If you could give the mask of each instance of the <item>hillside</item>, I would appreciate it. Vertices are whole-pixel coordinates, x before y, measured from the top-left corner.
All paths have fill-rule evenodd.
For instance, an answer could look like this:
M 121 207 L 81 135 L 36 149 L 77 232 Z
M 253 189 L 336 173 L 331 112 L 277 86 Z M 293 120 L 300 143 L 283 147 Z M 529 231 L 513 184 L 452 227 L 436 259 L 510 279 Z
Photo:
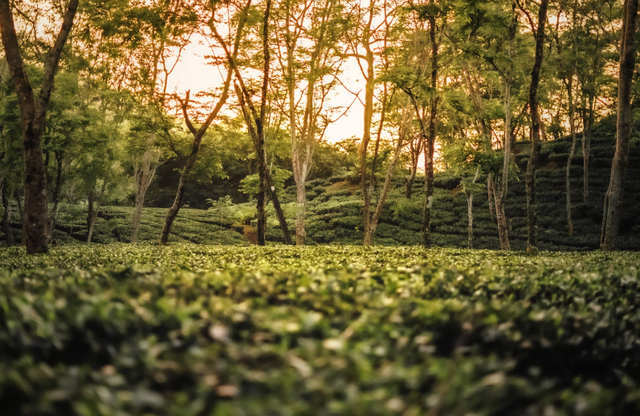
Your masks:
M 571 142 L 567 139 L 542 143 L 541 164 L 537 177 L 537 197 L 539 202 L 540 248 L 546 250 L 590 250 L 598 248 L 604 197 L 608 184 L 611 161 L 614 152 L 615 130 L 608 120 L 594 129 L 591 148 L 590 192 L 587 204 L 582 203 L 582 154 L 579 143 L 571 169 L 574 230 L 574 237 L 567 234 L 565 207 L 565 168 Z M 360 244 L 362 240 L 361 193 L 355 179 L 344 176 L 313 180 L 308 183 L 307 242 L 311 244 Z M 171 241 L 207 244 L 250 244 L 255 238 L 251 223 L 255 210 L 252 203 L 234 205 L 226 201 L 209 210 L 182 209 L 174 227 Z M 420 243 L 420 233 L 424 180 L 417 177 L 412 198 L 407 200 L 403 194 L 403 178 L 397 177 L 376 234 L 375 243 L 382 245 L 415 245 Z M 435 199 L 432 220 L 433 241 L 437 246 L 467 247 L 467 208 L 465 194 L 453 192 L 460 180 L 448 172 L 440 172 L 435 177 Z M 526 245 L 526 220 L 524 175 L 530 143 L 519 142 L 516 149 L 520 180 L 512 180 L 506 204 L 512 249 L 523 250 Z M 127 207 L 105 207 L 99 215 L 93 238 L 94 243 L 130 242 L 132 209 Z M 624 216 L 621 229 L 621 249 L 640 249 L 640 182 L 629 180 L 626 186 Z M 57 244 L 80 243 L 86 240 L 86 207 L 79 205 L 64 205 L 53 237 Z M 474 248 L 499 249 L 497 226 L 490 220 L 486 194 L 482 193 L 474 199 Z M 166 208 L 145 208 L 139 241 L 155 242 L 158 238 Z M 631 151 L 628 178 L 640 178 L 640 148 L 636 146 Z M 293 188 L 289 188 L 281 197 L 292 228 L 295 209 Z M 267 237 L 269 241 L 282 241 L 278 224 L 270 207 Z M 21 225 L 14 213 L 13 232 L 19 242 Z
M 582 202 L 583 174 L 581 145 L 579 141 L 571 169 L 574 236 L 570 237 L 567 232 L 565 183 L 566 163 L 571 145 L 570 138 L 542 143 L 541 164 L 537 174 L 537 189 L 540 248 L 547 250 L 590 250 L 598 248 L 604 199 L 609 179 L 611 163 L 615 149 L 615 128 L 609 119 L 598 125 L 593 132 L 590 153 L 589 196 L 586 204 Z M 362 241 L 361 220 L 361 198 L 358 186 L 341 177 L 322 181 L 312 181 L 309 185 L 308 234 L 311 243 L 358 243 Z M 418 180 L 414 186 L 414 194 L 409 201 L 402 194 L 402 178 L 396 178 L 393 191 L 376 233 L 375 243 L 389 245 L 419 245 L 424 181 Z M 467 208 L 465 194 L 452 192 L 460 181 L 447 171 L 435 175 L 436 193 L 432 217 L 433 241 L 437 246 L 467 247 Z M 518 142 L 516 158 L 520 168 L 519 179 L 511 181 L 506 203 L 512 249 L 523 250 L 526 246 L 526 211 L 524 173 L 530 150 L 528 142 Z M 640 148 L 634 145 L 631 151 L 621 229 L 621 248 L 631 250 L 640 249 L 640 182 L 632 179 L 640 177 Z M 490 220 L 486 192 L 474 198 L 474 248 L 499 249 L 497 226 Z M 278 230 L 271 229 L 271 239 L 279 239 Z

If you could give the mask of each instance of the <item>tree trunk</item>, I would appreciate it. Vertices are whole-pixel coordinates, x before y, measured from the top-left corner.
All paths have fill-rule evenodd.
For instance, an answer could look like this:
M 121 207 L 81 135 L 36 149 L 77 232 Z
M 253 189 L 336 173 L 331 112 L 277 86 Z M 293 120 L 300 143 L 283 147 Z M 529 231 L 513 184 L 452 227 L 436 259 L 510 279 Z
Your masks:
M 569 119 L 570 117 L 570 125 L 572 140 L 572 147 L 567 161 L 566 172 L 566 182 L 567 216 L 568 232 L 571 237 L 573 233 L 572 212 L 570 174 L 572 159 L 574 158 L 575 154 L 577 140 L 576 136 L 575 115 L 575 104 L 573 96 L 573 73 L 572 73 L 567 83 L 567 87 L 570 110 Z
M 382 191 L 376 207 L 374 214 L 369 223 L 369 229 L 365 230 L 364 241 L 364 245 L 368 246 L 373 244 L 373 237 L 383 211 L 391 186 L 396 164 L 402 149 L 403 139 L 402 134 L 398 139 L 398 141 L 392 159 L 388 166 Z
M 493 192 L 495 203 L 496 220 L 498 228 L 498 232 L 500 241 L 501 250 L 506 251 L 510 251 L 509 232 L 504 206 L 504 198 L 501 193 L 497 192 L 495 186 L 496 182 L 495 180 L 491 182 L 493 188 Z
M 624 186 L 629 155 L 629 144 L 631 129 L 631 89 L 635 65 L 635 51 L 634 46 L 638 5 L 638 0 L 625 0 L 623 20 L 618 91 L 617 132 L 616 149 L 612 164 L 609 187 L 605 197 L 603 224 L 603 230 L 601 238 L 601 248 L 608 251 L 616 249 L 621 218 Z
M 12 231 L 10 225 L 12 212 L 11 211 L 10 199 L 11 197 L 7 190 L 6 181 L 2 187 L 2 202 L 4 210 L 3 215 L 2 221 L 2 225 L 3 231 L 5 235 L 5 240 L 8 247 L 12 247 L 15 243 Z
M 173 204 L 167 212 L 161 232 L 160 241 L 160 245 L 167 245 L 172 226 L 184 202 L 184 197 L 186 189 L 186 183 L 191 172 L 197 160 L 201 146 L 202 140 L 207 130 L 222 108 L 227 99 L 232 77 L 233 71 L 229 69 L 223 88 L 222 94 L 213 110 L 211 112 L 202 126 L 197 130 L 192 123 L 188 111 L 190 91 L 187 91 L 185 101 L 180 100 L 186 124 L 193 136 L 192 150 L 188 157 L 181 173 Z M 235 48 L 234 53 L 238 50 Z
M 468 248 L 471 249 L 473 248 L 473 202 L 474 194 L 472 191 L 467 194 L 468 212 Z M 478 166 L 475 173 L 472 183 L 476 183 L 480 171 L 480 167 Z
M 27 254 L 47 253 L 47 213 L 46 174 L 42 150 L 42 134 L 46 120 L 46 113 L 60 56 L 72 27 L 74 18 L 78 7 L 78 0 L 71 0 L 64 15 L 63 22 L 54 44 L 46 59 L 41 90 L 37 99 L 26 75 L 19 42 L 16 32 L 11 7 L 9 0 L 0 0 L 0 32 L 5 53 L 20 108 L 22 132 L 23 155 L 25 175 L 25 205 L 23 222 L 26 235 Z
M 436 123 L 438 104 L 437 88 L 438 64 L 438 51 L 439 45 L 436 39 L 436 24 L 434 16 L 429 16 L 431 52 L 431 86 L 434 96 L 432 97 L 431 104 L 427 142 L 425 144 L 425 202 L 423 211 L 422 236 L 422 243 L 424 248 L 428 248 L 432 245 L 431 236 L 431 211 L 434 195 L 433 177 L 435 144 L 436 134 Z
M 404 194 L 406 199 L 410 199 L 412 194 L 412 189 L 415 178 L 417 171 L 417 169 L 412 169 L 410 174 L 408 178 L 405 179 L 404 188 Z
M 368 146 L 370 141 L 373 115 L 374 87 L 374 69 L 373 54 L 369 48 L 367 51 L 367 75 L 365 93 L 364 124 L 364 129 L 360 152 L 361 187 L 363 195 L 363 228 L 365 236 L 370 234 L 370 207 L 371 197 L 369 193 L 369 184 L 372 179 L 367 176 L 367 162 Z M 366 241 L 362 240 L 364 245 L 368 245 Z
M 511 154 L 510 124 L 511 118 L 510 106 L 511 96 L 511 89 L 510 82 L 507 80 L 505 87 L 505 135 L 503 147 L 503 162 L 502 177 L 500 181 L 500 192 L 496 192 L 495 186 L 498 181 L 498 177 L 492 179 L 491 183 L 492 187 L 492 192 L 495 203 L 495 209 L 496 219 L 501 247 L 502 250 L 509 251 L 510 247 L 506 215 L 504 205 L 508 191 L 508 183 Z
M 305 224 L 306 202 L 306 192 L 305 181 L 296 181 L 296 200 L 297 204 L 296 217 L 296 245 L 304 245 L 305 240 L 306 236 Z
M 23 204 L 21 194 L 16 197 L 17 206 L 18 206 L 19 215 L 21 219 L 22 228 L 21 233 L 21 245 L 25 246 L 27 241 L 27 237 L 25 216 L 25 212 Z
M 594 119 L 594 113 L 595 97 L 592 95 L 589 96 L 589 103 L 588 114 L 585 114 L 584 121 L 582 140 L 583 166 L 583 203 L 587 204 L 589 193 L 589 170 L 590 152 L 591 132 Z
M 488 208 L 491 222 L 495 222 L 495 205 L 494 196 L 495 188 L 493 184 L 493 174 L 494 173 L 490 172 L 487 177 L 487 188 Z
M 268 171 L 266 179 L 267 183 L 267 188 L 269 191 L 276 215 L 278 219 L 282 234 L 283 238 L 285 244 L 289 245 L 293 244 L 291 236 L 285 216 L 280 204 L 273 181 Z
M 95 194 L 95 188 L 90 192 L 88 200 L 87 234 L 87 245 L 91 244 L 94 228 L 100 208 L 100 204 L 106 190 L 107 183 L 104 179 L 100 193 L 96 199 Z
M 149 133 L 147 141 L 147 148 L 143 155 L 142 165 L 134 170 L 134 176 L 137 187 L 135 199 L 135 210 L 133 222 L 131 242 L 134 243 L 138 242 L 139 232 L 142 217 L 143 209 L 146 193 L 152 181 L 156 171 L 158 162 L 153 154 L 153 150 L 151 147 L 155 139 L 155 134 Z
M 168 242 L 171 229 L 174 222 L 184 202 L 184 196 L 186 189 L 186 179 L 193 166 L 195 163 L 195 157 L 190 156 L 182 171 L 179 182 L 174 201 L 172 205 L 167 211 L 161 232 L 160 241 L 160 245 L 166 245 Z
M 527 253 L 531 255 L 538 254 L 537 241 L 538 228 L 537 221 L 537 210 L 535 190 L 535 177 L 539 155 L 540 127 L 540 123 L 537 94 L 539 84 L 544 45 L 544 29 L 547 18 L 547 12 L 548 0 L 541 0 L 538 17 L 538 27 L 536 33 L 536 48 L 529 92 L 529 104 L 531 119 L 531 133 L 532 137 L 531 146 L 531 154 L 528 162 L 525 176 L 525 180 L 527 199 L 527 226 L 528 236 Z
M 56 174 L 55 183 L 52 190 L 51 195 L 53 202 L 54 206 L 49 220 L 48 233 L 48 237 L 47 241 L 49 245 L 53 240 L 53 233 L 54 233 L 58 215 L 60 202 L 62 191 L 62 187 L 63 177 L 62 172 L 63 156 L 62 152 L 56 152 Z

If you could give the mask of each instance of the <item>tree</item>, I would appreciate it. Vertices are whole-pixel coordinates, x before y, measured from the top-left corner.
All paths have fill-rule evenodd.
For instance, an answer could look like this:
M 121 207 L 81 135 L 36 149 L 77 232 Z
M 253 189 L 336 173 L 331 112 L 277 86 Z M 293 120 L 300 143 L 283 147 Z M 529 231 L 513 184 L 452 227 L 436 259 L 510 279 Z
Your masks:
M 613 159 L 609 186 L 605 196 L 604 209 L 601 237 L 601 248 L 608 251 L 615 250 L 617 246 L 617 240 L 619 232 L 625 180 L 629 156 L 629 144 L 631 132 L 631 90 L 636 58 L 635 44 L 636 24 L 638 9 L 638 0 L 625 0 L 620 48 L 619 78 L 618 89 L 616 152 Z
M 285 244 L 293 244 L 289 229 L 267 166 L 265 147 L 265 134 L 268 94 L 270 79 L 269 23 L 271 8 L 271 0 L 266 0 L 259 38 L 262 48 L 262 81 L 259 108 L 253 103 L 251 94 L 238 65 L 229 47 L 228 43 L 220 33 L 213 22 L 208 25 L 219 46 L 223 49 L 230 68 L 234 72 L 236 79 L 234 87 L 247 128 L 253 141 L 257 156 L 258 168 L 260 180 L 260 187 L 257 200 L 258 226 L 258 245 L 265 245 L 266 219 L 265 209 L 267 192 L 270 194 L 282 232 Z M 240 10 L 242 16 L 250 12 L 251 0 Z
M 175 96 L 179 102 L 186 125 L 189 131 L 193 136 L 193 140 L 191 150 L 186 160 L 181 172 L 174 202 L 167 212 L 161 232 L 160 241 L 160 245 L 167 245 L 171 228 L 184 202 L 186 187 L 189 176 L 194 167 L 199 155 L 203 137 L 213 122 L 217 117 L 227 100 L 233 76 L 233 69 L 229 68 L 223 84 L 221 93 L 216 103 L 204 122 L 196 129 L 189 114 L 190 96 L 190 92 L 187 91 L 185 99 Z M 237 26 L 235 39 L 231 56 L 232 60 L 236 60 L 245 22 L 246 14 L 242 14 Z M 213 22 L 216 12 L 214 8 L 210 24 L 218 24 Z
M 539 156 L 540 124 L 540 119 L 538 105 L 538 88 L 540 80 L 540 73 L 542 64 L 545 35 L 545 25 L 547 18 L 547 14 L 548 0 L 541 0 L 539 7 L 537 29 L 527 10 L 521 6 L 520 7 L 527 17 L 531 25 L 531 29 L 535 34 L 536 43 L 534 61 L 531 76 L 531 81 L 529 91 L 529 105 L 531 121 L 531 153 L 527 164 L 527 168 L 525 176 L 525 183 L 527 195 L 527 227 L 528 233 L 527 254 L 534 255 L 538 253 L 537 244 L 537 234 L 538 230 L 537 219 L 537 211 L 535 189 L 535 176 Z
M 328 121 L 325 113 L 329 93 L 333 91 L 337 83 L 336 79 L 343 61 L 334 52 L 340 39 L 344 33 L 344 20 L 341 13 L 342 7 L 340 0 L 325 0 L 320 2 L 313 0 L 283 0 L 276 12 L 276 36 L 280 37 L 275 51 L 280 71 L 287 91 L 281 111 L 288 114 L 292 156 L 292 169 L 296 187 L 296 244 L 303 245 L 305 239 L 306 181 L 313 165 L 313 157 L 318 143 L 322 138 Z M 297 107 L 302 107 L 303 111 L 298 111 Z
M 15 27 L 10 0 L 0 0 L 0 33 L 11 75 L 19 101 L 21 118 L 25 173 L 25 225 L 27 250 L 29 254 L 43 253 L 47 251 L 47 216 L 46 175 L 42 150 L 42 135 L 46 120 L 46 113 L 54 83 L 54 79 L 61 54 L 72 28 L 79 0 L 70 0 L 63 18 L 62 26 L 45 63 L 43 80 L 37 99 L 27 76 Z

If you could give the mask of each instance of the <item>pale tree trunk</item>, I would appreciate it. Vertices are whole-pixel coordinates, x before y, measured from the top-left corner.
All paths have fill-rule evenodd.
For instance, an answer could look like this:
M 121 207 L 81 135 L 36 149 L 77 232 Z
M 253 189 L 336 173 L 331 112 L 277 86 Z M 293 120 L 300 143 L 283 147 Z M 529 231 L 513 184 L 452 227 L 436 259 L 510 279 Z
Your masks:
M 46 59 L 41 89 L 37 99 L 25 71 L 19 41 L 16 33 L 10 1 L 0 0 L 0 33 L 5 54 L 18 100 L 21 118 L 23 154 L 25 177 L 25 206 L 23 220 L 28 254 L 47 253 L 47 219 L 46 170 L 44 165 L 42 147 L 42 135 L 46 121 L 46 112 L 49 103 L 60 56 L 70 33 L 78 6 L 79 0 L 70 0 L 63 18 L 62 26 Z
M 410 199 L 412 195 L 413 186 L 417 172 L 419 157 L 422 151 L 422 142 L 421 138 L 416 139 L 412 137 L 410 145 L 410 154 L 411 158 L 410 173 L 408 178 L 405 178 L 404 185 L 404 194 L 406 199 Z
M 297 205 L 295 225 L 296 227 L 296 245 L 303 245 L 305 241 L 306 235 L 305 225 L 306 203 L 306 192 L 305 181 L 301 180 L 296 182 L 296 201 Z
M 536 33 L 536 48 L 529 92 L 529 104 L 531 119 L 531 131 L 532 135 L 531 150 L 531 154 L 527 166 L 525 177 L 525 182 L 527 194 L 527 224 L 528 235 L 527 254 L 534 255 L 538 254 L 537 241 L 538 228 L 537 219 L 537 208 L 535 186 L 535 177 L 539 155 L 540 127 L 540 123 L 537 94 L 544 49 L 544 29 L 547 18 L 547 12 L 548 0 L 541 0 L 538 17 L 538 25 Z
M 468 248 L 471 249 L 473 248 L 473 203 L 474 195 L 473 190 L 467 194 L 468 221 Z M 480 168 L 478 165 L 476 172 L 472 181 L 475 184 L 478 178 L 480 170 Z
M 154 133 L 149 133 L 147 141 L 147 147 L 142 158 L 142 163 L 134 168 L 134 178 L 137 186 L 135 200 L 135 210 L 133 222 L 131 242 L 134 243 L 138 242 L 139 232 L 143 211 L 143 209 L 146 193 L 154 177 L 159 161 L 159 155 L 155 153 L 152 147 L 155 137 Z
M 635 51 L 634 47 L 638 6 L 638 0 L 625 0 L 622 33 L 618 88 L 617 134 L 616 149 L 613 159 L 609 187 L 605 196 L 604 212 L 601 239 L 601 249 L 609 251 L 616 249 L 621 219 L 625 179 L 629 156 L 629 143 L 631 131 L 631 89 L 635 65 Z
M 22 197 L 23 196 L 19 195 L 16 198 L 17 205 L 18 207 L 19 215 L 21 219 L 22 226 L 21 237 L 21 242 L 20 244 L 24 246 L 27 244 L 27 232 L 26 230 L 27 226 L 25 218 L 25 212 L 24 207 L 22 201 Z M 21 192 L 22 193 L 25 191 Z
M 91 244 L 94 227 L 96 222 L 100 207 L 100 204 L 106 190 L 107 183 L 104 179 L 101 190 L 98 196 L 96 198 L 95 191 L 95 186 L 89 194 L 88 201 L 87 230 L 87 245 Z

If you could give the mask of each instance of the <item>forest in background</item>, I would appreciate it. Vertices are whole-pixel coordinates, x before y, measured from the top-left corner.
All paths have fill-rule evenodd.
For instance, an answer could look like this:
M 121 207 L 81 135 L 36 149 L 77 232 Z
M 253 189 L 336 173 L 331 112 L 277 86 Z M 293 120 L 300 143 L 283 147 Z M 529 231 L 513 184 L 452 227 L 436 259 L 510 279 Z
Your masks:
M 420 3 L 380 0 L 362 3 L 334 0 L 267 1 L 261 2 L 72 0 L 68 4 L 28 1 L 18 3 L 0 2 L 0 21 L 5 58 L 0 65 L 0 172 L 2 181 L 3 227 L 7 245 L 14 244 L 11 229 L 12 215 L 22 218 L 24 244 L 31 253 L 46 251 L 52 239 L 62 204 L 83 202 L 89 242 L 102 205 L 134 205 L 131 241 L 137 241 L 144 205 L 168 207 L 158 238 L 165 245 L 186 198 L 191 206 L 202 208 L 229 194 L 235 202 L 255 201 L 257 244 L 265 244 L 267 202 L 272 203 L 285 244 L 305 244 L 308 181 L 343 176 L 359 185 L 362 242 L 372 244 L 395 178 L 402 177 L 405 197 L 420 193 L 423 203 L 419 231 L 424 246 L 432 245 L 432 212 L 440 203 L 434 192 L 434 171 L 448 171 L 457 178 L 456 190 L 466 196 L 469 242 L 471 246 L 474 199 L 484 198 L 503 250 L 510 250 L 510 223 L 505 210 L 513 182 L 523 173 L 528 253 L 537 253 L 539 229 L 535 171 L 544 165 L 540 143 L 569 138 L 563 199 L 564 232 L 573 236 L 576 205 L 590 205 L 591 134 L 599 121 L 616 117 L 611 146 L 618 143 L 605 202 L 600 245 L 606 249 L 615 249 L 623 215 L 622 194 L 629 150 L 636 140 L 633 130 L 636 2 L 595 1 L 505 1 L 479 2 L 466 0 Z M 176 94 L 168 89 L 175 62 L 197 35 L 211 43 L 211 55 L 206 57 L 222 76 L 220 89 Z M 356 60 L 367 86 L 354 97 L 364 105 L 363 136 L 328 140 L 325 129 L 350 108 L 332 105 L 332 93 L 349 86 L 342 83 L 343 67 L 349 59 Z M 288 222 L 280 200 L 286 184 L 295 188 L 294 222 Z M 582 181 L 570 180 L 575 167 L 580 168 Z M 514 156 L 528 146 L 526 159 Z M 425 173 L 420 187 L 415 179 Z

